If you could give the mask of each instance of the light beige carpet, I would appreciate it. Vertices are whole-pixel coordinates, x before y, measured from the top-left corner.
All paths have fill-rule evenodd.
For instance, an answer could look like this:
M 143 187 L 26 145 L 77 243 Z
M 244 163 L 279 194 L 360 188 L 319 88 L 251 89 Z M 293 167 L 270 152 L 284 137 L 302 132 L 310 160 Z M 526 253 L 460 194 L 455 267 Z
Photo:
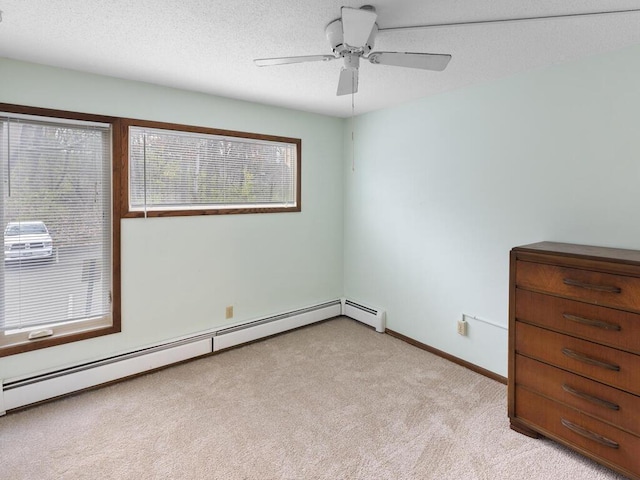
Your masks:
M 0 418 L 0 478 L 5 479 L 381 479 L 620 479 L 613 472 L 546 440 L 534 440 L 508 429 L 505 386 L 391 337 L 376 332 L 349 319 L 339 318 L 166 370 Z

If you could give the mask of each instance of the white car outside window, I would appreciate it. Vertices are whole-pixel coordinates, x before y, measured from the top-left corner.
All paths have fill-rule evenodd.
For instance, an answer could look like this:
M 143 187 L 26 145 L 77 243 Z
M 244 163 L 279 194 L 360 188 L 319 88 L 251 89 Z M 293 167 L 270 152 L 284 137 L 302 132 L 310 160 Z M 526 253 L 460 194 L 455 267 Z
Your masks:
M 26 221 L 22 222 L 10 222 L 7 226 L 4 233 L 4 257 L 6 262 L 16 261 L 28 259 L 51 258 L 53 254 L 53 250 L 52 239 L 46 226 L 43 221 Z

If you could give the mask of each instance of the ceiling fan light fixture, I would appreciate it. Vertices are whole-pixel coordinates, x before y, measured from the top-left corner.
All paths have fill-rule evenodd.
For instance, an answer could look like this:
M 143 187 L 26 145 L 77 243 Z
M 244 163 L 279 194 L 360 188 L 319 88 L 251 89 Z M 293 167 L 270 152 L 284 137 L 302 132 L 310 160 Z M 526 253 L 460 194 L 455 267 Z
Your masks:
M 344 56 L 344 68 L 350 68 L 357 69 L 359 68 L 359 64 L 360 56 L 358 55 L 352 54 L 348 54 Z
M 337 91 L 337 96 L 351 95 L 355 94 L 358 90 L 358 68 L 343 67 L 340 73 Z

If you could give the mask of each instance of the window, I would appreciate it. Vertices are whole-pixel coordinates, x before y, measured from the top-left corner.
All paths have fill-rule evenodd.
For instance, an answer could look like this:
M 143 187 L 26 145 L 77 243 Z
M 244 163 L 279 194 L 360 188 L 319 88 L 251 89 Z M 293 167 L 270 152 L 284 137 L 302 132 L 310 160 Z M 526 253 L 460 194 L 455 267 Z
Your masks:
M 300 211 L 300 158 L 301 140 L 295 139 L 148 122 L 131 121 L 127 128 L 128 168 L 128 193 L 127 216 L 151 216 Z
M 0 264 L 0 355 L 6 355 L 119 331 L 120 325 L 117 304 L 119 297 L 119 280 L 115 275 L 119 242 L 114 232 L 112 197 L 114 182 L 112 178 L 112 140 L 114 120 L 108 118 L 4 105 L 0 105 L 0 220 L 4 233 L 4 257 Z

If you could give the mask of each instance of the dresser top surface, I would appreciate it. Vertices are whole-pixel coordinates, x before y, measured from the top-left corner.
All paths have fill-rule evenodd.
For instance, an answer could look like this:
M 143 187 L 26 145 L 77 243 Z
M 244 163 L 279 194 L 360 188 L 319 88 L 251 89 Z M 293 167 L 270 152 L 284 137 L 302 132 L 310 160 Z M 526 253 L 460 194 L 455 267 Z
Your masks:
M 513 252 L 526 252 L 544 254 L 549 254 L 597 260 L 610 261 L 618 263 L 623 263 L 640 265 L 640 251 L 636 250 L 603 247 L 555 242 L 546 241 L 520 246 L 513 248 Z

